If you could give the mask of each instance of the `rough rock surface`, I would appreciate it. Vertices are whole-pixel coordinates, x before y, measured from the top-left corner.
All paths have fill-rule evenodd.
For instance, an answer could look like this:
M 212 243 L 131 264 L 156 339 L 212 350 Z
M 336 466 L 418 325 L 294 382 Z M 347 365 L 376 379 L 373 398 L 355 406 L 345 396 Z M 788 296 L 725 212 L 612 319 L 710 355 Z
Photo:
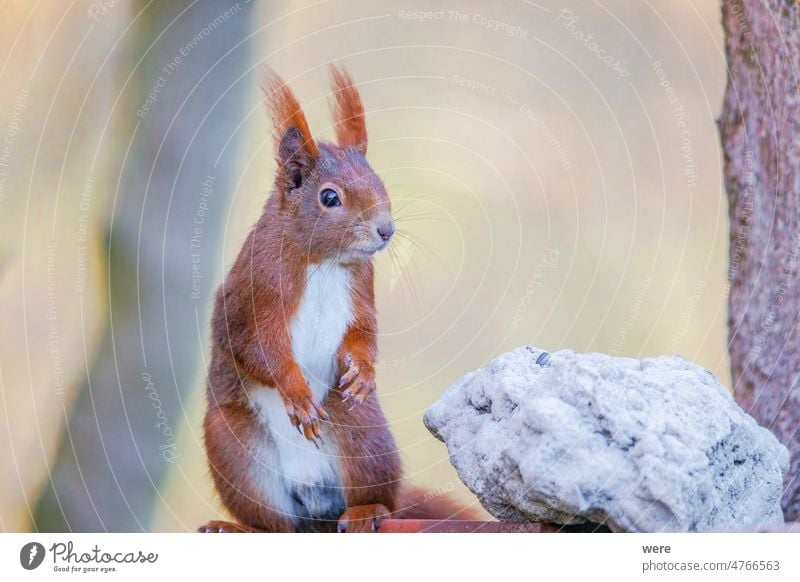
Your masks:
M 637 360 L 563 350 L 552 354 L 526 346 L 500 356 L 454 383 L 425 414 L 425 426 L 448 447 L 451 461 L 461 477 L 490 513 L 502 520 L 528 520 L 570 524 L 586 521 L 604 523 L 616 531 L 702 531 L 753 530 L 783 523 L 780 502 L 784 475 L 788 469 L 789 453 L 770 432 L 760 426 L 740 408 L 712 373 L 676 355 Z

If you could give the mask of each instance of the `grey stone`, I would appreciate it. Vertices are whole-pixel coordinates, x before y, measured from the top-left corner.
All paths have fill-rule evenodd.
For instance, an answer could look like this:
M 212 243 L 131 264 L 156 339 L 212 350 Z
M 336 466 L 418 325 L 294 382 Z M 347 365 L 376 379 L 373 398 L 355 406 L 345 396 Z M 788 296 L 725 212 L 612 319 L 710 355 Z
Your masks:
M 425 425 L 447 445 L 451 461 L 464 481 L 490 513 L 502 520 L 575 524 L 587 521 L 604 523 L 614 531 L 705 531 L 754 530 L 783 524 L 780 502 L 783 480 L 789 461 L 788 450 L 740 408 L 713 374 L 679 356 L 664 356 L 639 360 L 565 350 L 548 355 L 537 348 L 523 347 L 500 356 L 454 383 L 425 414 Z

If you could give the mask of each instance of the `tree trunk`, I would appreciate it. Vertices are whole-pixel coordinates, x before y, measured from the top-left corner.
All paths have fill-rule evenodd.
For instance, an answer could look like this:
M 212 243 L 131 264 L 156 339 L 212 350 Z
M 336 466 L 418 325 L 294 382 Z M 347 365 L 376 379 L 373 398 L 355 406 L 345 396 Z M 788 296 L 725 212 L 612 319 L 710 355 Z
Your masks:
M 800 310 L 800 290 L 797 279 L 800 248 L 800 100 L 797 75 L 800 70 L 800 9 L 797 3 L 780 0 L 753 2 L 724 0 L 722 9 L 729 74 L 720 125 L 725 161 L 725 184 L 729 199 L 730 228 L 729 309 L 729 343 L 736 400 L 762 424 L 772 430 L 791 452 L 791 467 L 787 477 L 782 504 L 787 521 L 800 519 L 800 387 L 800 338 L 797 333 Z
M 124 106 L 120 113 L 123 139 L 130 146 L 113 200 L 107 235 L 108 325 L 104 340 L 73 408 L 48 488 L 37 507 L 36 527 L 45 531 L 140 531 L 148 528 L 165 471 L 179 456 L 175 432 L 184 414 L 183 403 L 191 388 L 205 381 L 199 371 L 207 333 L 206 324 L 220 259 L 221 236 L 234 186 L 237 132 L 252 78 L 246 74 L 252 62 L 249 40 L 252 4 L 233 0 L 151 2 L 133 1 L 134 29 L 133 54 L 122 60 L 120 84 L 132 75 L 122 94 Z

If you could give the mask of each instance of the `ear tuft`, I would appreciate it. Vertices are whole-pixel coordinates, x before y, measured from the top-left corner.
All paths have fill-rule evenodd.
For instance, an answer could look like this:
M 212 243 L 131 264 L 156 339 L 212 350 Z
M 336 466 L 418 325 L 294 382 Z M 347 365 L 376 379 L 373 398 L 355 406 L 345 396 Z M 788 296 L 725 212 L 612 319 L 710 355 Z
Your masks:
M 333 116 L 335 131 L 339 145 L 343 147 L 353 147 L 365 155 L 367 148 L 367 135 L 364 111 L 360 96 L 350 75 L 342 68 L 335 65 L 330 66 L 334 101 L 330 102 Z
M 273 137 L 274 135 L 276 153 L 279 149 L 282 141 L 289 129 L 296 128 L 302 136 L 301 146 L 313 157 L 318 156 L 318 149 L 309 129 L 306 118 L 298 101 L 294 94 L 281 78 L 269 68 L 265 66 L 263 75 L 262 86 L 266 100 L 268 110 L 271 116 L 274 128 Z

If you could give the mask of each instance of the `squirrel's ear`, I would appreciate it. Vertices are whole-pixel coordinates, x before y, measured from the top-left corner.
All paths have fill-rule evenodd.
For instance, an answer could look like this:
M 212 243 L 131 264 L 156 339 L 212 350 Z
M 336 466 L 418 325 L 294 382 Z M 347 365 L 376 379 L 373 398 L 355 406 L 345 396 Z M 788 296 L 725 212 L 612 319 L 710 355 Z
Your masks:
M 273 136 L 275 140 L 276 158 L 280 166 L 280 171 L 285 174 L 291 187 L 298 187 L 308 171 L 313 167 L 318 155 L 318 148 L 310 132 L 306 118 L 296 97 L 282 79 L 269 69 L 265 69 L 262 85 L 265 95 L 268 110 L 271 116 L 274 128 Z
M 298 127 L 290 127 L 284 134 L 278 145 L 276 158 L 279 165 L 279 172 L 285 179 L 288 190 L 299 188 L 314 166 L 317 158 L 310 151 L 305 137 Z
M 364 111 L 360 96 L 350 75 L 342 68 L 331 65 L 332 90 L 334 100 L 330 103 L 333 116 L 335 131 L 339 145 L 343 147 L 353 147 L 365 155 L 367 148 L 367 135 Z

